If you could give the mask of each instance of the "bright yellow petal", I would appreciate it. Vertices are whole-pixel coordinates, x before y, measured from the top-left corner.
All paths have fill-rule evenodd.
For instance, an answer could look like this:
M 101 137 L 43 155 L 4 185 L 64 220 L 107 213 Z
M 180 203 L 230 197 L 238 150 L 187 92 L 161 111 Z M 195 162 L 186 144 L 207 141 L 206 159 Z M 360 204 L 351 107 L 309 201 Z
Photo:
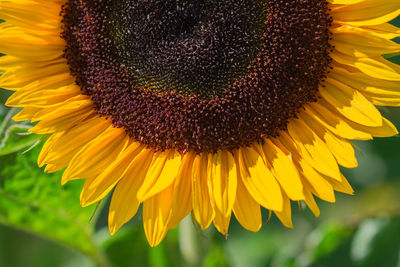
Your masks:
M 305 161 L 301 159 L 298 160 L 298 161 L 301 171 L 303 183 L 304 182 L 310 186 L 307 188 L 312 189 L 313 193 L 321 199 L 322 199 L 328 202 L 335 202 L 335 198 L 333 188 L 331 184 L 320 174 L 314 169 Z
M 120 227 L 131 219 L 136 213 L 139 207 L 140 203 L 137 197 L 137 193 L 145 178 L 149 167 L 152 160 L 153 152 L 146 149 L 141 151 L 120 179 L 113 193 L 110 205 L 108 223 L 111 234 L 114 234 Z
M 358 91 L 351 88 L 344 84 L 329 78 L 326 82 L 326 87 L 319 89 L 322 96 L 330 106 L 350 120 L 363 125 L 375 127 L 378 127 L 382 125 L 382 117 L 380 113 L 371 102 L 370 102 Z
M 357 140 L 371 140 L 373 136 L 360 130 L 356 129 L 352 127 L 338 116 L 336 112 L 330 110 L 318 103 L 313 103 L 306 106 L 305 112 L 315 119 L 325 127 L 336 135 L 346 139 Z
M 208 181 L 209 181 L 209 176 L 211 172 L 211 160 L 209 163 L 209 156 L 206 152 L 197 156 L 194 160 L 193 166 L 192 189 L 193 213 L 196 219 L 200 225 L 203 230 L 208 228 L 215 216 L 215 212 L 213 206 L 211 202 L 210 194 L 211 192 Z
M 128 142 L 128 139 L 124 130 L 122 129 L 117 129 L 111 126 L 109 128 L 89 143 L 83 147 L 81 149 L 72 159 L 67 168 L 64 172 L 62 178 L 62 185 L 73 179 L 79 179 L 92 177 L 96 176 L 116 160 L 119 155 L 125 148 Z
M 304 190 L 305 200 L 304 200 L 307 205 L 309 208 L 317 218 L 318 216 L 319 218 L 320 212 L 319 208 L 312 194 L 309 190 Z
M 81 202 L 82 206 L 87 206 L 99 201 L 105 197 L 119 181 L 130 168 L 132 164 L 138 164 L 134 159 L 145 149 L 144 146 L 136 142 L 135 142 L 127 146 L 127 147 L 121 154 L 121 156 L 116 159 L 104 170 L 95 178 L 86 180 L 85 184 L 82 190 L 81 197 Z
M 357 3 L 342 6 L 333 10 L 331 13 L 333 17 L 335 22 L 344 24 L 357 26 L 372 25 L 376 25 L 380 24 L 385 23 L 394 19 L 400 15 L 400 6 L 399 1 L 395 0 L 366 0 L 364 1 L 357 1 Z M 352 3 L 353 1 L 349 2 L 347 3 Z M 338 0 L 335 2 L 339 2 Z
M 173 183 L 178 174 L 180 168 L 181 162 L 181 155 L 172 150 L 163 152 L 155 153 L 146 178 L 142 186 L 139 190 L 137 195 L 140 201 L 143 201 L 156 194 L 160 192 Z
M 267 209 L 281 211 L 283 207 L 283 199 L 280 187 L 278 183 L 267 166 L 259 152 L 255 149 L 250 147 L 249 148 L 245 147 L 240 149 L 235 155 L 237 158 L 237 163 L 240 167 L 240 172 L 242 180 L 248 191 L 255 200 Z
M 303 186 L 301 182 L 299 174 L 293 162 L 291 155 L 288 153 L 284 153 L 280 148 L 270 141 L 271 140 L 266 139 L 263 146 L 263 150 L 268 160 L 272 167 L 272 172 L 278 181 L 282 188 L 291 200 L 299 200 L 304 199 L 303 190 Z
M 178 225 L 180 221 L 188 215 L 192 209 L 192 180 L 193 164 L 196 154 L 192 152 L 188 152 L 183 156 L 182 160 L 182 164 L 178 175 L 174 183 L 174 187 L 173 198 L 171 206 L 171 218 L 169 222 L 168 228 L 174 228 Z
M 56 136 L 59 136 L 49 147 L 46 153 L 41 154 L 38 160 L 38 163 L 40 167 L 46 164 L 52 164 L 57 166 L 61 169 L 65 168 L 69 163 L 76 153 L 80 150 L 87 144 L 109 127 L 110 122 L 102 118 L 95 117 L 84 121 L 77 126 L 68 130 L 64 132 L 57 133 Z
M 262 219 L 260 206 L 254 199 L 247 190 L 240 177 L 237 182 L 237 186 L 236 199 L 234 204 L 233 209 L 235 216 L 240 224 L 246 229 L 254 232 L 258 232 L 262 225 Z
M 162 241 L 166 234 L 168 230 L 168 224 L 170 217 L 170 210 L 172 201 L 173 189 L 174 185 L 169 185 L 166 189 L 144 201 L 143 206 L 143 224 L 146 236 L 149 243 L 151 247 L 155 247 Z
M 340 180 L 340 172 L 336 160 L 329 149 L 326 145 L 324 141 L 319 138 L 303 121 L 299 119 L 295 119 L 290 122 L 288 126 L 288 130 L 290 137 L 285 132 L 281 135 L 286 138 L 287 141 L 293 140 L 299 152 L 304 159 L 317 170 L 335 179 Z
M 300 114 L 300 118 L 306 122 L 320 138 L 324 141 L 328 148 L 336 159 L 339 164 L 347 168 L 354 168 L 358 166 L 358 163 L 352 145 L 346 140 L 336 136 L 329 131 L 329 130 L 324 128 L 322 124 L 321 124 L 311 116 L 306 113 Z
M 285 195 L 283 199 L 283 203 L 284 203 L 282 211 L 273 211 L 282 223 L 285 226 L 289 228 L 293 228 L 292 218 L 291 213 L 291 202 L 289 198 Z
M 228 217 L 229 213 L 230 214 L 235 201 L 236 192 L 237 184 L 237 170 L 235 162 L 233 155 L 229 152 L 225 151 L 222 151 L 215 154 L 213 158 L 212 175 L 210 178 L 212 184 L 213 198 L 215 203 L 215 207 L 219 210 L 223 217 Z
M 219 210 L 216 210 L 215 213 L 214 224 L 216 228 L 221 234 L 226 235 L 228 231 L 229 225 L 230 223 L 231 213 L 230 213 L 227 215 L 222 214 Z

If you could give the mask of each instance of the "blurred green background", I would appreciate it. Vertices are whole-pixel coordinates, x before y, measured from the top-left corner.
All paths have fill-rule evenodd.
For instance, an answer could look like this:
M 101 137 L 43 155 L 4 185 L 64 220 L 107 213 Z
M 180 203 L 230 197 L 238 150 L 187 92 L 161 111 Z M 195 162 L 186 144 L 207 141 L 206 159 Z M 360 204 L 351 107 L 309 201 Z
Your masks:
M 400 138 L 396 137 L 376 140 L 369 142 L 355 142 L 360 166 L 355 170 L 342 170 L 355 189 L 355 196 L 347 196 L 337 192 L 337 203 L 331 204 L 320 201 L 321 217 L 315 218 L 307 208 L 292 204 L 294 229 L 285 229 L 273 215 L 271 222 L 267 224 L 268 213 L 264 213 L 264 225 L 259 233 L 249 233 L 233 220 L 227 236 L 222 236 L 211 226 L 206 232 L 199 232 L 193 225 L 191 218 L 185 219 L 178 228 L 170 231 L 162 244 L 152 250 L 147 243 L 141 223 L 141 212 L 114 236 L 110 236 L 107 229 L 107 200 L 97 207 L 80 208 L 79 197 L 82 181 L 74 181 L 61 188 L 60 173 L 49 175 L 37 167 L 36 160 L 42 144 L 40 137 L 33 135 L 20 135 L 30 127 L 27 123 L 16 123 L 9 120 L 18 110 L 5 107 L 5 102 L 10 93 L 0 89 L 0 266 L 11 267 L 89 267 L 93 266 L 110 267 L 150 266 L 154 267 L 175 266 L 191 266 L 280 267 L 371 266 L 400 267 Z M 379 108 L 385 116 L 394 122 L 400 130 L 400 108 Z M 390 59 L 400 64 L 400 54 Z M 400 27 L 400 18 L 393 22 Z

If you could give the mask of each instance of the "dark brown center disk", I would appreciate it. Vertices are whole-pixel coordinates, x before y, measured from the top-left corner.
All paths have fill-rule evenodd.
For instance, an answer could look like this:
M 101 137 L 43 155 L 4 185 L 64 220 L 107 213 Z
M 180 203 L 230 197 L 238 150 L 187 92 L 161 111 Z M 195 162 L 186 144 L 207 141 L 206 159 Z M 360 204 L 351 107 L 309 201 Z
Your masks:
M 62 36 L 66 41 L 65 56 L 77 83 L 92 100 L 99 115 L 110 118 L 115 126 L 124 128 L 132 138 L 156 150 L 176 149 L 181 152 L 193 151 L 214 153 L 219 150 L 232 150 L 278 134 L 278 130 L 285 130 L 289 119 L 294 117 L 305 103 L 315 101 L 320 82 L 326 77 L 331 59 L 329 55 L 331 49 L 329 28 L 332 22 L 326 1 L 315 0 L 92 0 L 68 0 L 62 11 L 64 29 Z

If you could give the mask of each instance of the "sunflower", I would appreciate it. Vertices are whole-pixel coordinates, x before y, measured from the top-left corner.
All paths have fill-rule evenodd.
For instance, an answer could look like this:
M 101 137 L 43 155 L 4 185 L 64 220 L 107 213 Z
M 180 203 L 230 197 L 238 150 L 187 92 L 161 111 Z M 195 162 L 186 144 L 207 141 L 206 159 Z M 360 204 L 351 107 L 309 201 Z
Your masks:
M 261 207 L 274 213 L 286 227 L 292 227 L 291 201 L 303 201 L 317 217 L 320 213 L 314 197 L 330 202 L 335 202 L 334 190 L 352 195 L 352 189 L 338 167 L 354 168 L 358 165 L 350 140 L 369 140 L 375 137 L 386 137 L 398 134 L 397 130 L 374 106 L 400 106 L 400 66 L 388 61 L 381 55 L 400 52 L 400 46 L 391 40 L 400 36 L 400 30 L 388 22 L 400 15 L 400 0 L 199 0 L 195 1 L 125 0 L 0 0 L 0 45 L 0 70 L 5 71 L 0 79 L 0 87 L 16 92 L 7 101 L 7 106 L 24 107 L 13 120 L 37 122 L 30 132 L 48 136 L 37 162 L 49 173 L 64 169 L 62 184 L 75 179 L 86 179 L 81 195 L 81 204 L 86 207 L 103 199 L 113 190 L 109 212 L 109 229 L 112 234 L 133 217 L 142 203 L 144 230 L 151 246 L 158 245 L 169 230 L 191 213 L 203 230 L 212 224 L 223 234 L 227 233 L 232 214 L 245 229 L 256 232 L 262 225 Z

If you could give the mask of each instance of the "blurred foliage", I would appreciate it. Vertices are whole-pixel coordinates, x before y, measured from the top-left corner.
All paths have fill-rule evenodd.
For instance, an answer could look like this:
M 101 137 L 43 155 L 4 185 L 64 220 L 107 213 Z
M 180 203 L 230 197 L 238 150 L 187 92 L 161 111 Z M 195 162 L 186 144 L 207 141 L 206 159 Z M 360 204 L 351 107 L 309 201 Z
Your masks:
M 27 229 L 55 240 L 63 242 L 87 253 L 93 253 L 93 248 L 91 238 L 91 230 L 88 224 L 93 208 L 89 208 L 85 209 L 80 207 L 77 201 L 81 187 L 81 181 L 72 183 L 62 188 L 59 181 L 59 175 L 43 175 L 41 169 L 34 165 L 37 156 L 36 149 L 31 153 L 27 153 L 23 155 L 15 157 L 14 155 L 4 156 L 0 159 L 5 166 L 0 170 L 0 222 L 16 227 Z
M 90 267 L 94 266 L 109 267 L 124 267 L 139 266 L 162 267 L 166 266 L 247 267 L 330 267 L 342 266 L 371 267 L 377 266 L 400 267 L 400 160 L 400 141 L 398 137 L 375 140 L 371 142 L 354 142 L 358 148 L 359 168 L 343 171 L 357 191 L 354 197 L 337 194 L 337 201 L 334 205 L 320 201 L 321 216 L 316 220 L 309 211 L 292 206 L 295 229 L 286 229 L 273 217 L 271 223 L 263 226 L 259 233 L 246 232 L 233 218 L 228 236 L 222 236 L 212 228 L 200 233 L 190 218 L 186 218 L 177 229 L 171 230 L 161 245 L 150 249 L 143 232 L 140 213 L 112 237 L 106 228 L 108 201 L 103 201 L 99 207 L 80 208 L 79 196 L 83 181 L 73 181 L 62 187 L 60 183 L 61 173 L 46 174 L 37 166 L 36 161 L 40 148 L 41 137 L 24 134 L 30 126 L 27 122 L 12 122 L 11 117 L 19 111 L 0 105 L 0 266 L 13 267 L 37 266 L 44 267 Z M 380 108 L 383 113 L 400 127 L 400 109 Z M 10 93 L 0 89 L 0 102 L 4 104 Z M 400 55 L 390 55 L 390 60 L 400 64 Z M 394 23 L 400 26 L 400 17 Z M 263 214 L 266 223 L 268 214 Z
M 37 144 L 40 142 L 41 137 L 32 134 L 28 135 L 23 135 L 31 126 L 25 122 L 19 123 L 13 122 L 11 118 L 17 113 L 18 109 L 15 108 L 8 110 L 7 114 L 0 117 L 0 156 L 6 155 L 21 151 Z M 0 109 L 0 115 L 2 112 Z M 5 110 L 2 111 L 5 113 Z

